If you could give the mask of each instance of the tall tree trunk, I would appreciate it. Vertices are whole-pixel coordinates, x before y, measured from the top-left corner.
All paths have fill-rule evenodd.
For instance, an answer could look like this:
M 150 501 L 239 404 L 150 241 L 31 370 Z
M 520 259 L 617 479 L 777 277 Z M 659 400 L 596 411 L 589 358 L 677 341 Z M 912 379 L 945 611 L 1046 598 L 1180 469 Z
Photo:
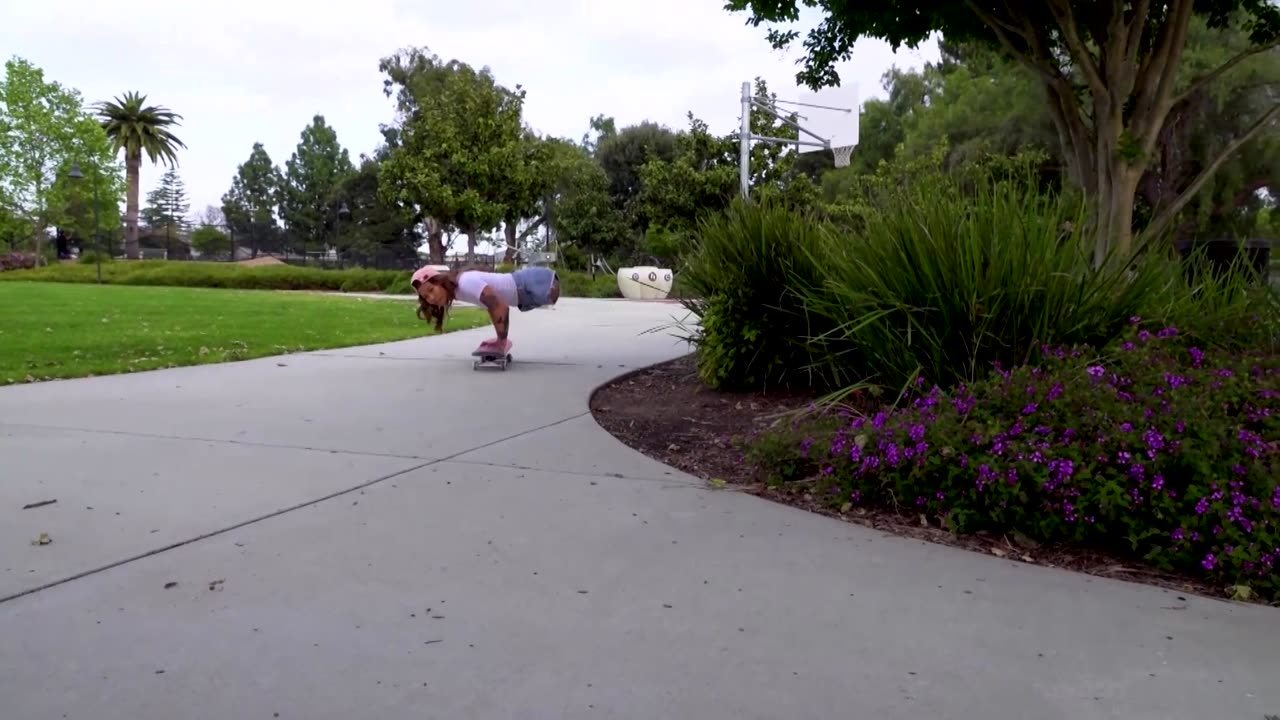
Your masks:
M 467 243 L 466 261 L 469 263 L 474 263 L 476 259 L 475 255 L 476 237 L 477 229 L 468 227 L 462 229 L 466 237 Z
M 427 231 L 427 240 L 430 262 L 433 264 L 444 264 L 446 256 L 446 249 L 444 243 L 444 229 L 442 224 L 434 218 L 425 218 L 425 224 Z
M 45 237 L 45 229 L 48 224 L 47 219 L 44 215 L 44 212 L 40 212 L 37 218 L 33 240 L 34 252 L 35 257 L 34 261 L 37 268 L 44 263 L 43 248 L 43 241 Z M 39 198 L 43 196 L 43 183 L 37 179 L 35 196 Z
M 133 153 L 128 153 L 126 157 L 127 185 L 126 206 L 125 250 L 127 259 L 139 259 L 140 253 L 138 233 L 140 176 L 141 152 Z
M 509 220 L 504 223 L 505 241 L 507 248 L 505 252 L 503 262 L 506 264 L 514 264 L 516 257 L 516 246 L 518 242 L 516 222 Z

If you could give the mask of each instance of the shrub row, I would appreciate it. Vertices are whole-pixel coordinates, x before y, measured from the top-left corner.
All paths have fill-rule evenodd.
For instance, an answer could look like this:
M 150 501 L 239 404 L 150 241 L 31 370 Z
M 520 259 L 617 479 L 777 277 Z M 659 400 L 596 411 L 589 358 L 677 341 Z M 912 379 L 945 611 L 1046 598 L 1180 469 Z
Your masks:
M 112 284 L 222 288 L 265 290 L 300 290 L 346 292 L 384 292 L 398 294 L 413 294 L 408 271 L 366 269 L 362 268 L 330 269 L 287 265 L 246 266 L 228 263 L 154 260 L 119 262 L 105 258 L 101 269 L 103 282 Z M 97 281 L 97 268 L 92 257 L 80 263 L 59 263 L 33 268 L 34 263 L 20 265 L 23 269 L 0 274 L 0 280 L 93 283 Z M 600 274 L 593 279 L 586 273 L 561 272 L 562 296 L 607 298 L 620 296 L 615 278 Z M 3 255 L 0 262 L 8 262 Z
M 0 272 L 14 270 L 35 268 L 36 263 L 36 255 L 32 253 L 17 252 L 12 251 L 0 253 Z
M 1162 569 L 1202 577 L 1245 596 L 1255 593 L 1271 601 L 1280 597 L 1280 352 L 1202 349 L 1173 326 L 1157 329 L 1136 324 L 1111 353 L 1099 353 L 1086 347 L 1043 349 L 1041 363 L 1000 370 L 971 385 L 909 393 L 906 403 L 873 415 L 802 424 L 804 438 L 784 430 L 747 451 L 783 479 L 813 472 L 819 479 L 819 495 L 844 511 L 865 504 L 918 513 L 953 531 L 1021 535 L 1035 542 L 1068 542 L 1122 554 Z
M 1280 338 L 1280 314 L 1274 291 L 1249 287 L 1238 275 L 1223 279 L 1204 273 L 1192 288 L 1177 260 L 1153 251 L 1127 263 L 1116 258 L 1094 270 L 1083 203 L 1045 191 L 1018 175 L 978 174 L 963 181 L 938 173 L 921 175 L 908 183 L 885 182 L 865 188 L 866 205 L 876 208 L 855 229 L 766 202 L 734 206 L 726 213 L 706 219 L 692 244 L 682 279 L 687 289 L 701 299 L 688 303 L 701 320 L 696 345 L 702 378 L 713 387 L 781 383 L 831 389 L 868 381 L 897 390 L 921 372 L 944 386 L 979 379 L 995 362 L 1007 367 L 1036 360 L 1043 344 L 1106 347 L 1124 330 L 1127 318 L 1136 315 L 1175 324 L 1205 344 L 1250 345 Z
M 1039 188 L 1033 178 L 1006 169 L 963 174 L 882 172 L 858 188 L 857 213 L 820 217 L 759 201 L 704 220 L 693 242 L 682 279 L 698 299 L 686 303 L 701 319 L 693 335 L 701 377 L 714 388 L 783 383 L 835 391 L 805 422 L 750 439 L 745 451 L 775 482 L 816 477 L 819 494 L 840 509 L 866 505 L 916 513 L 957 532 L 986 530 L 1040 542 L 1070 542 L 1153 564 L 1280 600 L 1280 297 L 1248 276 L 1192 272 L 1177 258 L 1150 248 L 1131 259 L 1112 258 L 1095 269 L 1083 203 Z M 899 400 L 859 418 L 830 411 L 839 395 L 867 386 L 873 396 Z

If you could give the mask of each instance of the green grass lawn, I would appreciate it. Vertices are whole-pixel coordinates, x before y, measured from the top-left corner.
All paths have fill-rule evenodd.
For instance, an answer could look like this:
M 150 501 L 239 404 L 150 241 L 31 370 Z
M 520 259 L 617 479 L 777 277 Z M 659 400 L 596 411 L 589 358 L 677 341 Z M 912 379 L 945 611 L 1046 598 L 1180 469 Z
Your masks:
M 414 303 L 403 300 L 350 298 L 315 294 L 219 289 L 14 282 L 0 285 L 0 385 L 51 379 L 90 376 L 247 359 L 293 352 L 351 346 L 433 335 L 431 327 L 416 316 Z M 486 325 L 488 317 L 477 308 L 455 308 L 446 324 L 446 331 Z

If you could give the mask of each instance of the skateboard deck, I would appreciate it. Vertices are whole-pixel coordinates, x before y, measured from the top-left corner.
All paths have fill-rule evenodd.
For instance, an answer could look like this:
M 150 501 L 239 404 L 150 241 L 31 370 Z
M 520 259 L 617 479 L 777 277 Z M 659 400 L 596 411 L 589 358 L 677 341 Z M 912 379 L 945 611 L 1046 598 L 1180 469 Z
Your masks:
M 483 367 L 496 367 L 504 371 L 513 360 L 511 353 L 512 342 L 508 339 L 502 346 L 480 346 L 471 354 L 477 358 L 473 363 L 473 370 L 477 370 Z

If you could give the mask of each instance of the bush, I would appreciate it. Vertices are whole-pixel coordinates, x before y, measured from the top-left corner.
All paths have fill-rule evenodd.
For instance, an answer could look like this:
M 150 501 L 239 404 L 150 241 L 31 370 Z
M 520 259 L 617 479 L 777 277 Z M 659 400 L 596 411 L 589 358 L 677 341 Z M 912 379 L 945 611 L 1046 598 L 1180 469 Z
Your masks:
M 332 269 L 286 265 L 247 266 L 230 263 L 153 260 L 104 263 L 102 270 L 103 282 L 113 284 L 273 290 L 296 290 L 377 292 L 408 275 L 402 271 L 366 269 L 362 268 Z M 96 283 L 96 269 L 93 263 L 82 260 L 82 264 L 56 264 L 4 276 L 4 280 L 29 280 L 53 282 Z
M 12 251 L 0 253 L 0 272 L 15 270 L 30 269 L 36 267 L 36 255 L 33 253 L 17 252 Z
M 216 262 L 151 260 L 105 263 L 108 259 L 105 255 L 102 276 L 104 283 L 113 284 L 272 290 L 301 290 L 343 292 L 382 292 L 413 295 L 414 291 L 409 282 L 412 273 L 408 271 L 359 268 L 333 269 L 291 265 L 270 265 L 250 266 Z M 82 258 L 81 264 L 56 264 L 35 268 L 33 256 L 21 272 L 6 273 L 0 280 L 87 283 L 96 283 L 96 267 Z M 561 272 L 562 296 L 606 298 L 620 296 L 615 277 L 598 274 L 594 280 L 585 272 Z M 6 269 L 7 255 L 0 255 L 0 269 Z
M 556 270 L 561 284 L 561 295 L 569 297 L 600 298 L 621 298 L 621 293 L 618 287 L 616 276 L 601 273 L 597 273 L 593 279 L 589 273 L 584 272 Z
M 828 327 L 816 328 L 801 295 L 809 285 L 821 285 L 825 280 L 812 259 L 822 244 L 834 241 L 826 226 L 809 216 L 766 201 L 749 204 L 734 202 L 725 213 L 702 219 L 679 278 L 681 295 L 692 296 L 683 303 L 699 317 L 699 328 L 694 338 L 700 376 L 709 387 L 726 389 L 775 383 L 830 384 L 847 376 L 837 370 L 833 377 L 815 378 L 810 374 L 812 360 L 822 349 L 810 341 Z
M 807 440 L 791 454 L 815 464 L 832 504 L 846 508 L 864 503 L 923 514 L 958 532 L 1020 533 L 1037 542 L 1069 541 L 1142 560 L 1161 569 L 1194 574 L 1224 585 L 1244 585 L 1269 598 L 1280 599 L 1280 401 L 1280 354 L 1205 351 L 1190 344 L 1173 327 L 1156 332 L 1136 328 L 1114 352 L 1098 354 L 1086 349 L 1045 349 L 1043 363 L 1000 372 L 971 386 L 916 394 L 903 406 L 848 423 L 824 441 Z
M 94 250 L 86 250 L 79 255 L 78 262 L 83 264 L 96 266 L 99 262 L 103 263 L 114 262 L 115 258 L 107 253 Z
M 899 390 L 920 372 L 945 386 L 981 379 L 995 362 L 1008 366 L 1035 361 L 1043 344 L 1106 346 L 1124 330 L 1127 318 L 1136 314 L 1184 324 L 1208 344 L 1240 344 L 1238 333 L 1261 315 L 1280 316 L 1239 283 L 1206 281 L 1190 288 L 1176 259 L 1149 251 L 1126 263 L 1119 257 L 1094 270 L 1083 202 L 1041 189 L 1032 162 L 1027 167 L 983 164 L 945 174 L 938 168 L 904 181 L 892 167 L 867 180 L 859 190 L 859 206 L 874 208 L 857 230 L 768 203 L 734 208 L 701 224 L 683 275 L 684 286 L 702 299 L 687 304 L 701 319 L 700 335 L 694 338 L 703 379 L 713 387 L 801 382 L 821 390 L 868 382 Z

